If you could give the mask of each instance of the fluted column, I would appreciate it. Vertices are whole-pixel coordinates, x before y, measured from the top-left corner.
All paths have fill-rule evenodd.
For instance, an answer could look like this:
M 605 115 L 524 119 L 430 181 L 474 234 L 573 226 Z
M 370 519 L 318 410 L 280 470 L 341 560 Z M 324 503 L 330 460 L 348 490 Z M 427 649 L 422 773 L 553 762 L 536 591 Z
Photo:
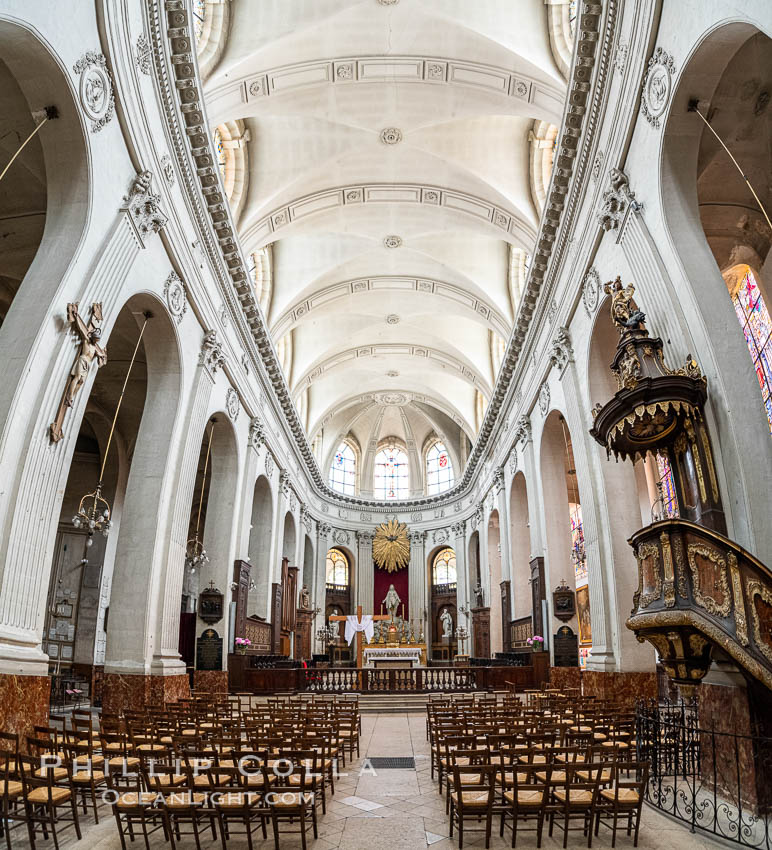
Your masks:
M 362 605 L 362 613 L 373 614 L 374 587 L 374 569 L 372 551 L 374 533 L 370 531 L 361 531 L 356 533 L 358 548 L 356 595 L 357 605 Z
M 424 612 L 427 608 L 427 580 L 428 574 L 425 561 L 425 547 L 426 531 L 412 531 L 409 533 L 410 547 L 409 580 L 408 605 L 409 610 L 408 615 L 410 620 L 421 619 L 425 635 L 427 628 L 427 624 L 424 620 Z

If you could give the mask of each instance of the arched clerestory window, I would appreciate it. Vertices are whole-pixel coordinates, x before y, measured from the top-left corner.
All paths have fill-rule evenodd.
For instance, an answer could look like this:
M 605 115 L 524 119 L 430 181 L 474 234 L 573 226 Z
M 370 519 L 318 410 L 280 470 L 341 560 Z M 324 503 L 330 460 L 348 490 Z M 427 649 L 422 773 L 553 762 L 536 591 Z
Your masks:
M 326 584 L 329 589 L 340 590 L 347 589 L 349 584 L 349 565 L 348 560 L 343 552 L 336 548 L 332 548 L 327 552 L 326 563 Z
M 455 588 L 457 581 L 457 568 L 455 552 L 453 549 L 448 547 L 440 551 L 435 557 L 432 566 L 432 583 L 433 587 L 444 586 L 451 588 Z
M 429 448 L 426 454 L 426 487 L 427 495 L 434 495 L 444 492 L 454 485 L 454 472 L 452 462 L 446 447 L 441 441 L 435 441 Z
M 391 444 L 384 447 L 376 453 L 374 468 L 374 499 L 385 500 L 407 499 L 409 493 L 409 480 L 408 457 L 405 451 L 395 444 Z
M 351 445 L 347 441 L 342 441 L 332 459 L 329 474 L 329 484 L 332 489 L 345 495 L 355 495 L 356 485 L 356 455 Z
M 733 305 L 747 345 L 760 387 L 761 395 L 771 432 L 772 432 L 772 321 L 759 286 L 750 267 L 746 266 L 741 274 L 735 276 L 735 290 L 730 289 Z

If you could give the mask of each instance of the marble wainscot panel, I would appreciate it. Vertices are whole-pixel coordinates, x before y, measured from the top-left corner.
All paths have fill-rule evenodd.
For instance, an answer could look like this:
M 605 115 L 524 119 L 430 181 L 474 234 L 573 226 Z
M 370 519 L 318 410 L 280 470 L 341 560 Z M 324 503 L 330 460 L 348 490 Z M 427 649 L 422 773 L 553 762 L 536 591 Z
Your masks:
M 18 735 L 21 748 L 26 752 L 26 736 L 34 734 L 34 725 L 48 725 L 51 682 L 48 676 L 26 676 L 7 674 L 1 674 L 0 679 L 0 731 Z
M 102 707 L 104 714 L 117 714 L 126 709 L 138 710 L 150 705 L 158 706 L 174 702 L 189 695 L 189 684 L 187 675 L 162 676 L 154 675 L 135 675 L 115 673 L 106 673 L 104 677 Z
M 599 699 L 611 701 L 626 709 L 634 709 L 638 701 L 656 699 L 658 694 L 657 676 L 655 672 L 617 672 L 583 671 L 582 677 L 583 685 L 583 693 L 595 695 Z
M 551 688 L 581 688 L 581 669 L 578 667 L 551 667 L 549 671 L 549 684 Z
M 202 670 L 196 670 L 194 674 L 194 685 L 196 693 L 228 693 L 228 671 Z
M 726 799 L 736 800 L 739 780 L 741 798 L 745 807 L 757 814 L 759 801 L 769 797 L 769 790 L 764 789 L 763 774 L 768 772 L 769 754 L 757 760 L 754 756 L 753 742 L 749 738 L 741 737 L 754 735 L 747 689 L 743 687 L 703 683 L 699 686 L 697 695 L 699 725 L 702 730 L 711 730 L 700 736 L 701 771 L 705 790 L 711 793 L 714 784 L 718 795 Z

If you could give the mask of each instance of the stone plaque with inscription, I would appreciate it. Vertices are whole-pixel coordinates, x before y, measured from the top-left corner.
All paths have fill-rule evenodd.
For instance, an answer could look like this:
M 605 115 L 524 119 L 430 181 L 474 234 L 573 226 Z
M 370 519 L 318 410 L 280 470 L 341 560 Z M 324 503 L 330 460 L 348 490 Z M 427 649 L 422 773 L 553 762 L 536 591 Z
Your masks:
M 579 666 L 578 642 L 578 637 L 569 626 L 561 626 L 553 637 L 554 657 L 554 667 L 575 667 Z
M 197 641 L 196 666 L 197 670 L 222 670 L 223 640 L 214 629 L 209 628 L 204 631 Z

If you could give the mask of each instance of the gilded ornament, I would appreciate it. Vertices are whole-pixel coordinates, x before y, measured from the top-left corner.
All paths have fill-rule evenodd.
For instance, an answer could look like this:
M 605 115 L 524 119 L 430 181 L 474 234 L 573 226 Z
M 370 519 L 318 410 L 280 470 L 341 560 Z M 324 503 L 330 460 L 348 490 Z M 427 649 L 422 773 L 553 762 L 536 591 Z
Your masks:
M 640 309 L 634 299 L 635 286 L 631 283 L 624 287 L 621 282 L 622 277 L 618 276 L 613 282 L 610 281 L 604 284 L 604 292 L 612 297 L 611 306 L 611 319 L 621 333 L 632 330 L 644 330 L 643 325 L 645 321 L 645 315 Z
M 714 616 L 723 617 L 729 616 L 731 609 L 731 600 L 726 571 L 726 560 L 721 552 L 703 543 L 690 543 L 687 547 L 687 555 L 692 574 L 692 583 L 695 602 Z M 709 594 L 704 586 L 704 577 L 696 560 L 697 555 L 703 558 L 713 565 L 716 575 L 713 589 L 721 591 L 722 599 L 721 605 Z
M 772 608 L 772 593 L 769 588 L 758 580 L 754 579 L 747 582 L 746 588 L 750 605 L 753 624 L 754 639 L 758 648 L 770 662 L 772 659 L 772 644 L 770 640 L 770 636 L 768 632 L 762 632 L 762 626 L 757 606 L 755 602 L 756 595 L 768 606 Z
M 660 569 L 659 549 L 655 543 L 643 543 L 638 547 L 637 556 L 639 567 L 639 593 L 638 607 L 643 609 L 661 597 L 662 591 L 662 581 Z
M 410 558 L 410 546 L 406 523 L 399 523 L 397 519 L 393 518 L 386 522 L 381 524 L 376 530 L 373 542 L 373 558 L 377 566 L 390 573 L 398 571 L 408 566 Z
M 738 639 L 743 645 L 748 645 L 749 642 L 747 628 L 747 621 L 745 613 L 745 605 L 742 592 L 741 578 L 736 556 L 734 552 L 729 552 L 727 557 L 731 576 L 734 605 L 735 626 Z
M 674 575 L 671 546 L 669 535 L 664 530 L 660 536 L 660 543 L 662 548 L 664 571 L 664 590 L 665 604 L 667 608 L 672 608 L 675 604 Z

